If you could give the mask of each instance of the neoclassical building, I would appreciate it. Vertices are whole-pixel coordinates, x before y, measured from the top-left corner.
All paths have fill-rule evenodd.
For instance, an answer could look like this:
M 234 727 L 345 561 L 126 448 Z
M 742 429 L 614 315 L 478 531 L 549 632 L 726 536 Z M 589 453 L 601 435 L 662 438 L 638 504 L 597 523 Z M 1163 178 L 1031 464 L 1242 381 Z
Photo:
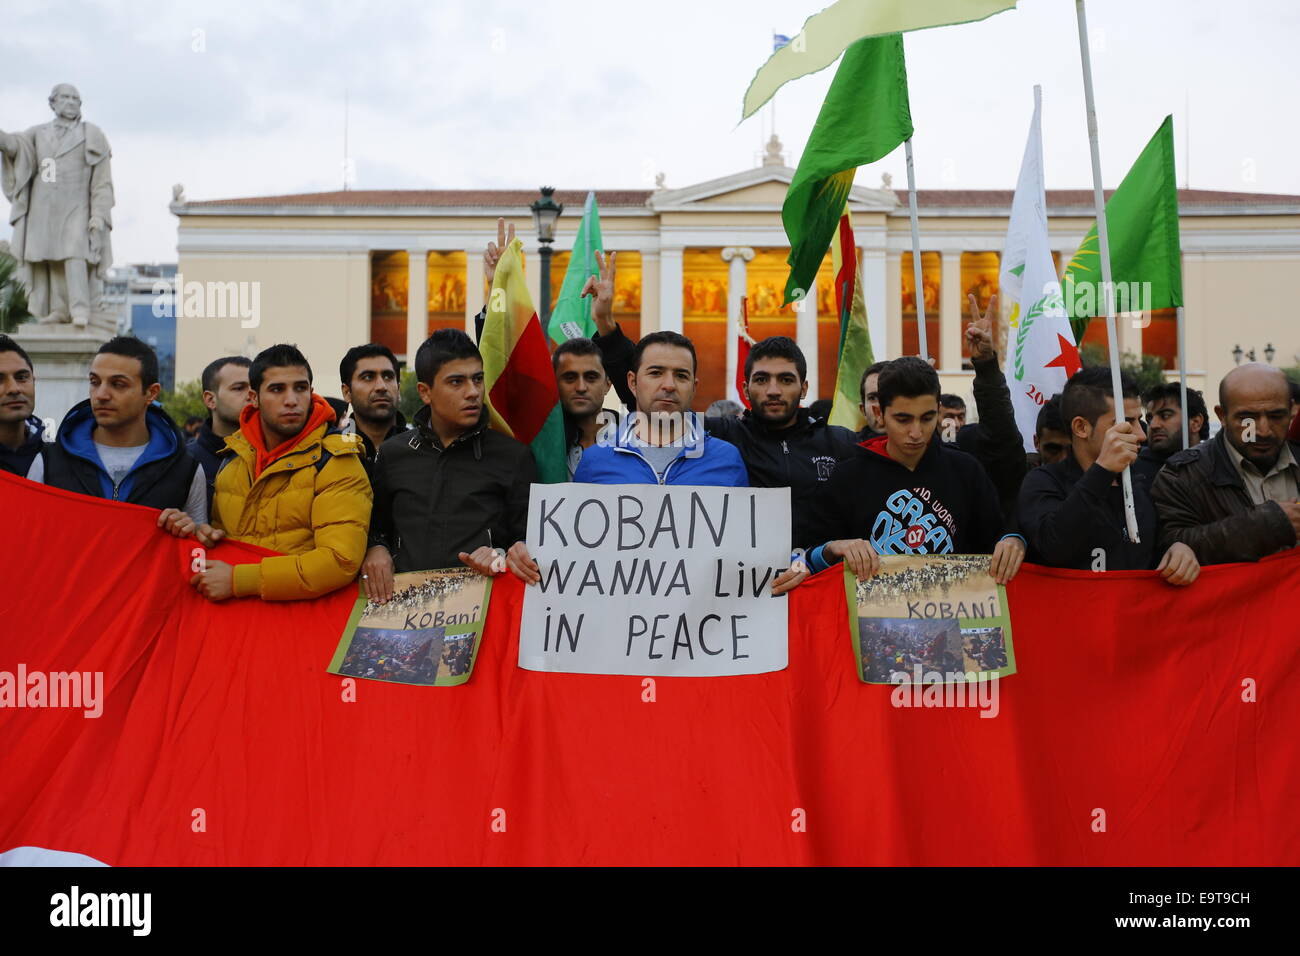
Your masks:
M 217 290 L 220 298 L 256 286 L 258 324 L 231 314 L 182 315 L 177 321 L 176 380 L 194 380 L 208 361 L 222 354 L 249 354 L 278 341 L 296 342 L 314 363 L 320 392 L 337 396 L 336 364 L 348 346 L 373 340 L 385 343 L 405 361 L 431 330 L 452 326 L 469 328 L 487 293 L 480 259 L 500 216 L 513 223 L 526 248 L 527 277 L 535 299 L 539 296 L 535 230 L 529 206 L 538 193 L 522 190 L 355 190 L 216 200 L 177 199 L 179 278 L 190 289 Z M 796 338 L 809 358 L 810 398 L 831 396 L 838 340 L 829 255 L 802 310 L 780 307 L 789 247 L 779 213 L 793 172 L 773 148 L 763 166 L 679 189 L 596 190 L 605 248 L 619 252 L 615 313 L 629 337 L 667 328 L 690 335 L 701 358 L 697 408 L 725 395 L 734 378 L 736 323 L 745 296 L 753 338 L 782 333 Z M 1193 387 L 1212 385 L 1234 364 L 1234 348 L 1259 356 L 1271 345 L 1276 365 L 1300 365 L 1300 325 L 1290 313 L 1290 289 L 1300 258 L 1300 196 L 1180 190 L 1188 370 Z M 966 295 L 973 292 L 983 305 L 995 292 L 1012 196 L 1009 190 L 919 190 L 918 195 L 927 335 L 946 389 L 969 397 L 971 376 L 963 349 Z M 916 352 L 917 328 L 907 195 L 884 182 L 879 189 L 855 187 L 850 197 L 873 342 L 878 358 Z M 1060 266 L 1069 260 L 1092 222 L 1092 192 L 1084 189 L 1047 191 L 1051 244 Z M 1177 349 L 1173 310 L 1121 323 L 1122 349 L 1159 355 L 1172 370 Z M 565 205 L 554 245 L 552 297 L 557 295 L 587 190 L 558 190 L 554 197 Z M 1105 342 L 1103 322 L 1092 324 L 1084 341 Z

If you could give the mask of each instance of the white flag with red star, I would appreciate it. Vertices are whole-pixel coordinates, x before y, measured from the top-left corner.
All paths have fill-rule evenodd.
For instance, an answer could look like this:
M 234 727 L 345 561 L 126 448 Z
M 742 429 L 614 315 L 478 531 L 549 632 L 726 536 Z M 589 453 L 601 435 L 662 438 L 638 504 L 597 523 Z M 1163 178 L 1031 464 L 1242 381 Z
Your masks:
M 1026 451 L 1034 451 L 1033 438 L 1040 409 L 1081 366 L 1050 249 L 1046 211 L 1041 139 L 1041 88 L 1036 86 L 1034 111 L 1011 212 L 1006 244 L 1003 252 L 999 287 L 1005 303 L 1010 306 L 1005 373 Z

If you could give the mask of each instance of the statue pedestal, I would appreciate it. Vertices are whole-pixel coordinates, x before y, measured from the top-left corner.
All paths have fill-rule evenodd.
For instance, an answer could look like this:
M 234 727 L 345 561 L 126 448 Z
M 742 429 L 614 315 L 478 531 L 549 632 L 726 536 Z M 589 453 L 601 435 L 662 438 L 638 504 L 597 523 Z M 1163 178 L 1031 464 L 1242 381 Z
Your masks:
M 88 397 L 88 370 L 94 355 L 103 344 L 116 335 L 117 319 L 115 315 L 95 310 L 87 327 L 79 328 L 68 323 L 39 324 L 34 320 L 22 324 L 11 337 L 27 351 L 33 363 L 36 381 L 35 414 L 43 419 L 53 419 L 57 427 L 69 408 Z

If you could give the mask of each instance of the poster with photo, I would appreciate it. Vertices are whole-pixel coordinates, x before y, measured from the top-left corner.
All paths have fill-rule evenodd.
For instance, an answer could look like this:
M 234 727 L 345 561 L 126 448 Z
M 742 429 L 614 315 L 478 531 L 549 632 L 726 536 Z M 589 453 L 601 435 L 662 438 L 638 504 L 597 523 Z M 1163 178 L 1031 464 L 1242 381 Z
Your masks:
M 361 593 L 327 671 L 343 676 L 425 686 L 456 686 L 469 681 L 487 613 L 492 579 L 467 568 L 398 573 L 394 577 L 394 596 L 384 604 L 372 603 Z
M 1002 677 L 1015 673 L 1015 658 L 1005 590 L 989 574 L 991 555 L 882 555 L 880 573 L 860 582 L 846 567 L 844 571 L 852 642 L 860 680 L 869 683 L 897 684 L 907 682 L 952 683 Z

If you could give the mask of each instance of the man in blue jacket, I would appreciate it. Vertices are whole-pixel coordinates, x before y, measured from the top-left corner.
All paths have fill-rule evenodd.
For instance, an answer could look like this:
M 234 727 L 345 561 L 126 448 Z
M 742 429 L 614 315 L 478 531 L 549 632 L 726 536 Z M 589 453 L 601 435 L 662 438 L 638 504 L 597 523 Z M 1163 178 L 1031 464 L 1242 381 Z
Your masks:
M 201 465 L 187 453 L 183 435 L 165 411 L 155 401 L 161 389 L 156 352 L 136 337 L 118 336 L 101 345 L 89 368 L 89 398 L 73 407 L 65 417 L 42 463 L 38 458 L 26 477 L 50 486 L 86 495 L 161 509 L 157 524 L 176 536 L 188 536 L 207 521 L 207 485 Z
M 697 386 L 695 350 L 690 340 L 677 332 L 661 331 L 644 336 L 635 349 L 627 381 L 635 397 L 638 409 L 620 423 L 613 435 L 586 451 L 574 477 L 575 482 L 609 484 L 644 483 L 749 487 L 749 477 L 740 454 L 733 444 L 706 436 L 701 418 L 690 410 Z
M 695 351 L 691 341 L 677 332 L 663 331 L 643 336 L 634 353 L 627 381 L 636 399 L 637 409 L 584 453 L 574 477 L 574 482 L 606 484 L 644 484 L 749 487 L 750 483 L 745 465 L 735 445 L 706 435 L 700 416 L 690 411 L 697 384 Z M 522 540 L 511 547 L 504 562 L 510 571 L 530 586 L 540 581 L 540 572 Z M 807 578 L 807 569 L 789 568 L 777 576 L 771 585 L 774 596 L 785 593 Z

